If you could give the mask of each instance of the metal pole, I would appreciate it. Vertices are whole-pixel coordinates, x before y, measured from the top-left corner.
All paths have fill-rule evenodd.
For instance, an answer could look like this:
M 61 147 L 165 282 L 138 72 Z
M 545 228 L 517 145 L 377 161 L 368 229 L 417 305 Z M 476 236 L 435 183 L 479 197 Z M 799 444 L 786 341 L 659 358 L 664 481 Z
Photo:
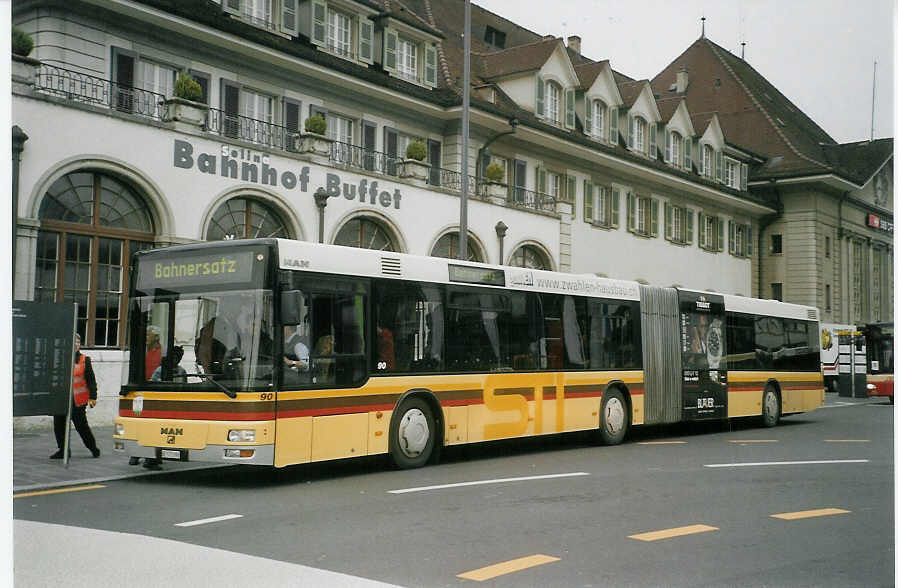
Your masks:
M 468 162 L 470 87 L 470 40 L 471 30 L 470 17 L 471 13 L 470 0 L 465 0 L 464 47 L 464 70 L 463 93 L 462 126 L 462 150 L 461 173 L 462 186 L 460 204 L 459 259 L 467 260 L 467 210 L 468 188 Z
M 319 187 L 317 191 L 313 194 L 319 215 L 318 238 L 318 243 L 323 243 L 324 235 L 324 215 L 328 196 L 323 187 Z
M 871 104 L 871 132 L 870 141 L 872 142 L 874 139 L 874 129 L 875 107 L 875 91 L 876 69 L 877 62 L 874 59 L 873 78 L 873 84 Z
M 69 387 L 68 398 L 69 401 L 67 409 L 65 434 L 64 438 L 63 457 L 64 467 L 67 469 L 69 462 L 70 443 L 71 431 L 71 422 L 73 402 L 73 375 L 69 378 L 68 389 Z M 74 370 L 74 337 L 77 331 L 78 304 L 75 302 L 75 307 L 72 334 L 72 351 L 70 363 L 70 370 Z

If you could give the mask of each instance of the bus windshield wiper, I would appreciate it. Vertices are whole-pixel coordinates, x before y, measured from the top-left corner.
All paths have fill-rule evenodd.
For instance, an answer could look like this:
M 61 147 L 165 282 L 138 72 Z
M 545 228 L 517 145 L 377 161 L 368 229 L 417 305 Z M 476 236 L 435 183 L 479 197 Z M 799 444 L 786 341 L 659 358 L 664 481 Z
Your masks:
M 188 377 L 192 376 L 206 379 L 212 383 L 229 397 L 233 399 L 237 397 L 237 394 L 222 384 L 218 382 L 213 377 L 217 374 L 194 373 L 183 374 Z

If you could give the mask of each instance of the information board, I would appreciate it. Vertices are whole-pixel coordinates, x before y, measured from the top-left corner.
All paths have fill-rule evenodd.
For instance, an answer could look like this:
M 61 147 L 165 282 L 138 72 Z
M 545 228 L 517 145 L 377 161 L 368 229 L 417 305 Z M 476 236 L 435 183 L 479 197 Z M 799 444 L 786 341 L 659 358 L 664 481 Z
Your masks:
M 76 304 L 72 303 L 53 303 L 22 301 L 14 301 L 12 305 L 13 327 L 12 353 L 13 379 L 13 416 L 23 416 L 67 414 L 73 366 L 73 333 Z

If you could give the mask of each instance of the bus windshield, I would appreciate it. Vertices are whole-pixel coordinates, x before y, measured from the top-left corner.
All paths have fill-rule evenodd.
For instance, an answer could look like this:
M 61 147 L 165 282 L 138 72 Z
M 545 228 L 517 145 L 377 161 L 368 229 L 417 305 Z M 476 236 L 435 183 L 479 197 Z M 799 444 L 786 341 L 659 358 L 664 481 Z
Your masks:
M 214 389 L 237 392 L 270 388 L 273 382 L 272 296 L 270 291 L 253 289 L 212 292 L 192 292 L 188 294 L 168 294 L 135 298 L 132 307 L 133 326 L 141 333 L 131 351 L 130 385 L 145 387 L 207 390 Z

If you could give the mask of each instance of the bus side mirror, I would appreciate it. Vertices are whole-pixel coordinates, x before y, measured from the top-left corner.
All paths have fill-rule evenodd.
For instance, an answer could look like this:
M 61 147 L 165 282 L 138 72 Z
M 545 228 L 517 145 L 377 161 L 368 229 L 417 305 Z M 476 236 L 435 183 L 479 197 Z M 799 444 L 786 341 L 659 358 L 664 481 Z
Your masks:
M 301 324 L 301 310 L 305 303 L 304 294 L 299 290 L 290 290 L 281 292 L 281 318 L 283 324 L 292 325 Z

